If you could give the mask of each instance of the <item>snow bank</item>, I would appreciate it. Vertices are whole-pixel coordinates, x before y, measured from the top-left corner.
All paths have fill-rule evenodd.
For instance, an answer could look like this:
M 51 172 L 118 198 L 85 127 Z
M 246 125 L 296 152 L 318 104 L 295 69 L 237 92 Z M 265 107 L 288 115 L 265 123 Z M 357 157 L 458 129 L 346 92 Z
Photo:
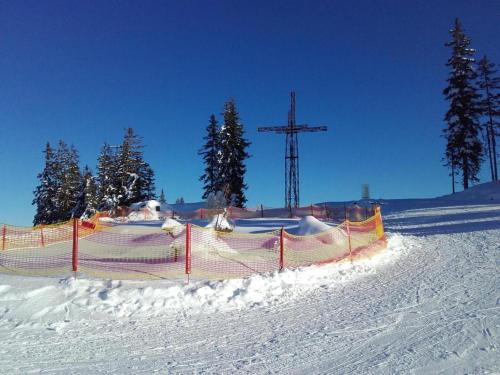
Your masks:
M 401 236 L 390 237 L 388 249 L 369 259 L 342 262 L 321 266 L 315 266 L 264 275 L 254 275 L 248 278 L 181 284 L 170 281 L 114 281 L 67 278 L 59 281 L 48 278 L 27 278 L 5 275 L 0 275 L 0 301 L 3 312 L 3 319 L 17 326 L 23 325 L 59 328 L 73 319 L 105 318 L 110 315 L 114 317 L 142 317 L 166 315 L 208 313 L 238 309 L 249 309 L 295 299 L 307 292 L 322 287 L 335 287 L 365 275 L 374 273 L 376 268 L 395 259 L 403 250 L 405 245 Z
M 155 200 L 148 200 L 150 201 L 139 202 L 131 204 L 130 208 L 135 210 L 128 215 L 128 220 L 131 221 L 160 220 L 161 213 L 171 209 L 167 204 L 162 204 Z
M 315 234 L 327 231 L 333 228 L 312 216 L 305 216 L 300 220 L 298 224 L 298 228 L 296 229 L 294 234 L 299 235 L 308 235 Z
M 182 226 L 183 225 L 176 220 L 171 218 L 167 218 L 164 222 L 161 227 L 161 229 L 167 230 L 171 230 L 180 226 Z
M 485 183 L 474 186 L 466 190 L 454 194 L 441 197 L 443 199 L 451 201 L 470 202 L 474 202 L 481 203 L 483 202 L 500 201 L 500 181 L 492 181 L 494 182 Z
M 218 214 L 218 215 L 213 216 L 209 223 L 204 227 L 209 228 L 213 228 L 217 230 L 227 231 L 231 231 L 233 230 L 235 226 L 233 222 L 229 220 L 222 214 Z

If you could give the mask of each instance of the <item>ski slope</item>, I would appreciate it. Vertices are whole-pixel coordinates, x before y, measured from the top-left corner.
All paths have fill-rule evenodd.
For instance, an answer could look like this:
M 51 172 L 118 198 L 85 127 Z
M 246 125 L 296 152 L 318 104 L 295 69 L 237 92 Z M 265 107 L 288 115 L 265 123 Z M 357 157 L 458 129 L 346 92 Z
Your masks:
M 0 275 L 0 373 L 153 373 L 285 373 L 289 374 L 378 373 L 492 373 L 500 371 L 499 339 L 500 305 L 498 266 L 500 259 L 500 205 L 436 199 L 413 205 L 413 201 L 386 202 L 384 219 L 389 240 L 388 248 L 369 259 L 327 265 L 227 281 L 180 284 L 165 281 L 125 282 L 107 280 L 31 278 Z

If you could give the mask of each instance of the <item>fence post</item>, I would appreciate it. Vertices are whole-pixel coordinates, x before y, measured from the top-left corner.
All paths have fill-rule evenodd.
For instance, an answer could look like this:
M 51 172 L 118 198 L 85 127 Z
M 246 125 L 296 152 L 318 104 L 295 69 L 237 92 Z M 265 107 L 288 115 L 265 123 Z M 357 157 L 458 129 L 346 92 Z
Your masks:
M 73 222 L 73 237 L 72 258 L 72 270 L 73 272 L 77 272 L 78 264 L 78 219 L 74 217 Z
M 186 227 L 186 231 L 185 252 L 185 272 L 187 275 L 188 281 L 189 283 L 189 276 L 191 272 L 191 224 L 187 222 Z
M 264 213 L 263 206 L 261 203 L 260 207 L 261 205 L 261 217 L 264 218 Z
M 315 217 L 314 216 L 314 213 L 313 206 L 311 203 L 310 208 L 311 216 Z
M 279 267 L 279 271 L 282 271 L 284 267 L 284 228 L 282 227 L 280 231 L 280 248 Z
M 44 237 L 43 228 L 43 224 L 40 225 L 41 242 L 42 247 L 46 246 L 45 245 Z
M 348 237 L 349 253 L 349 255 L 352 262 L 352 250 L 351 237 L 349 221 L 347 217 L 347 210 L 345 206 L 344 205 L 345 213 L 345 220 Z
M 201 208 L 200 211 L 200 219 L 203 219 L 203 208 Z
M 6 240 L 6 232 L 7 230 L 6 225 L 3 225 L 2 234 L 2 250 L 5 250 Z

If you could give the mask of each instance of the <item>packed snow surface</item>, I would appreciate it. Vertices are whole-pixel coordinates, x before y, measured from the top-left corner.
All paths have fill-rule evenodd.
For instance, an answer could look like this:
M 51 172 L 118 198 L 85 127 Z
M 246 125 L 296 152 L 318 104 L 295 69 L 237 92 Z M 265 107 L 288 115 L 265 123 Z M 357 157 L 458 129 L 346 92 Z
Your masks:
M 500 371 L 499 348 L 500 305 L 498 268 L 500 249 L 500 204 L 443 205 L 439 199 L 432 207 L 428 199 L 426 208 L 411 207 L 411 202 L 399 202 L 405 209 L 393 208 L 384 218 L 389 240 L 387 249 L 368 258 L 238 279 L 206 282 L 138 281 L 97 280 L 82 278 L 51 279 L 0 275 L 0 373 L 154 373 L 295 373 L 299 374 L 388 373 L 496 373 Z M 263 229 L 268 229 L 269 221 L 262 221 Z M 254 229 L 259 224 L 254 220 L 251 225 Z

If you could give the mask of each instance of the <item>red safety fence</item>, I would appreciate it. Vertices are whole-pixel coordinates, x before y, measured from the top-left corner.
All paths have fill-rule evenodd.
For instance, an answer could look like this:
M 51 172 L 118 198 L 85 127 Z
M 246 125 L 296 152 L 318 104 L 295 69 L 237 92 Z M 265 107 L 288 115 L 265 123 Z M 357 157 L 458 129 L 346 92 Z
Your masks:
M 196 226 L 189 223 L 166 230 L 151 226 L 125 224 L 107 226 L 102 214 L 87 221 L 78 219 L 57 225 L 23 228 L 4 225 L 2 229 L 2 250 L 0 254 L 0 272 L 36 276 L 63 276 L 73 271 L 92 276 L 111 279 L 180 279 L 187 276 L 199 279 L 221 279 L 243 277 L 258 273 L 267 273 L 286 268 L 294 268 L 338 261 L 364 255 L 385 247 L 385 238 L 380 209 L 375 207 L 375 214 L 366 220 L 359 222 L 344 220 L 341 224 L 321 233 L 304 236 L 297 236 L 280 229 L 265 233 L 248 234 L 233 232 L 229 233 Z
M 364 207 L 356 205 L 344 206 L 336 206 L 324 204 L 322 205 L 311 205 L 289 209 L 287 208 L 268 208 L 261 205 L 255 209 L 248 208 L 230 207 L 226 209 L 214 209 L 200 208 L 196 210 L 189 211 L 180 209 L 157 211 L 153 211 L 149 208 L 142 208 L 134 209 L 127 207 L 121 207 L 110 213 L 101 213 L 101 215 L 107 215 L 117 218 L 124 218 L 132 214 L 137 214 L 137 217 L 141 217 L 145 220 L 149 220 L 156 217 L 162 219 L 169 217 L 183 219 L 183 220 L 206 219 L 218 214 L 225 213 L 229 219 L 274 218 L 298 218 L 308 216 L 313 216 L 319 219 L 341 222 L 345 220 L 356 221 L 363 221 L 374 215 L 374 206 L 370 207 Z

